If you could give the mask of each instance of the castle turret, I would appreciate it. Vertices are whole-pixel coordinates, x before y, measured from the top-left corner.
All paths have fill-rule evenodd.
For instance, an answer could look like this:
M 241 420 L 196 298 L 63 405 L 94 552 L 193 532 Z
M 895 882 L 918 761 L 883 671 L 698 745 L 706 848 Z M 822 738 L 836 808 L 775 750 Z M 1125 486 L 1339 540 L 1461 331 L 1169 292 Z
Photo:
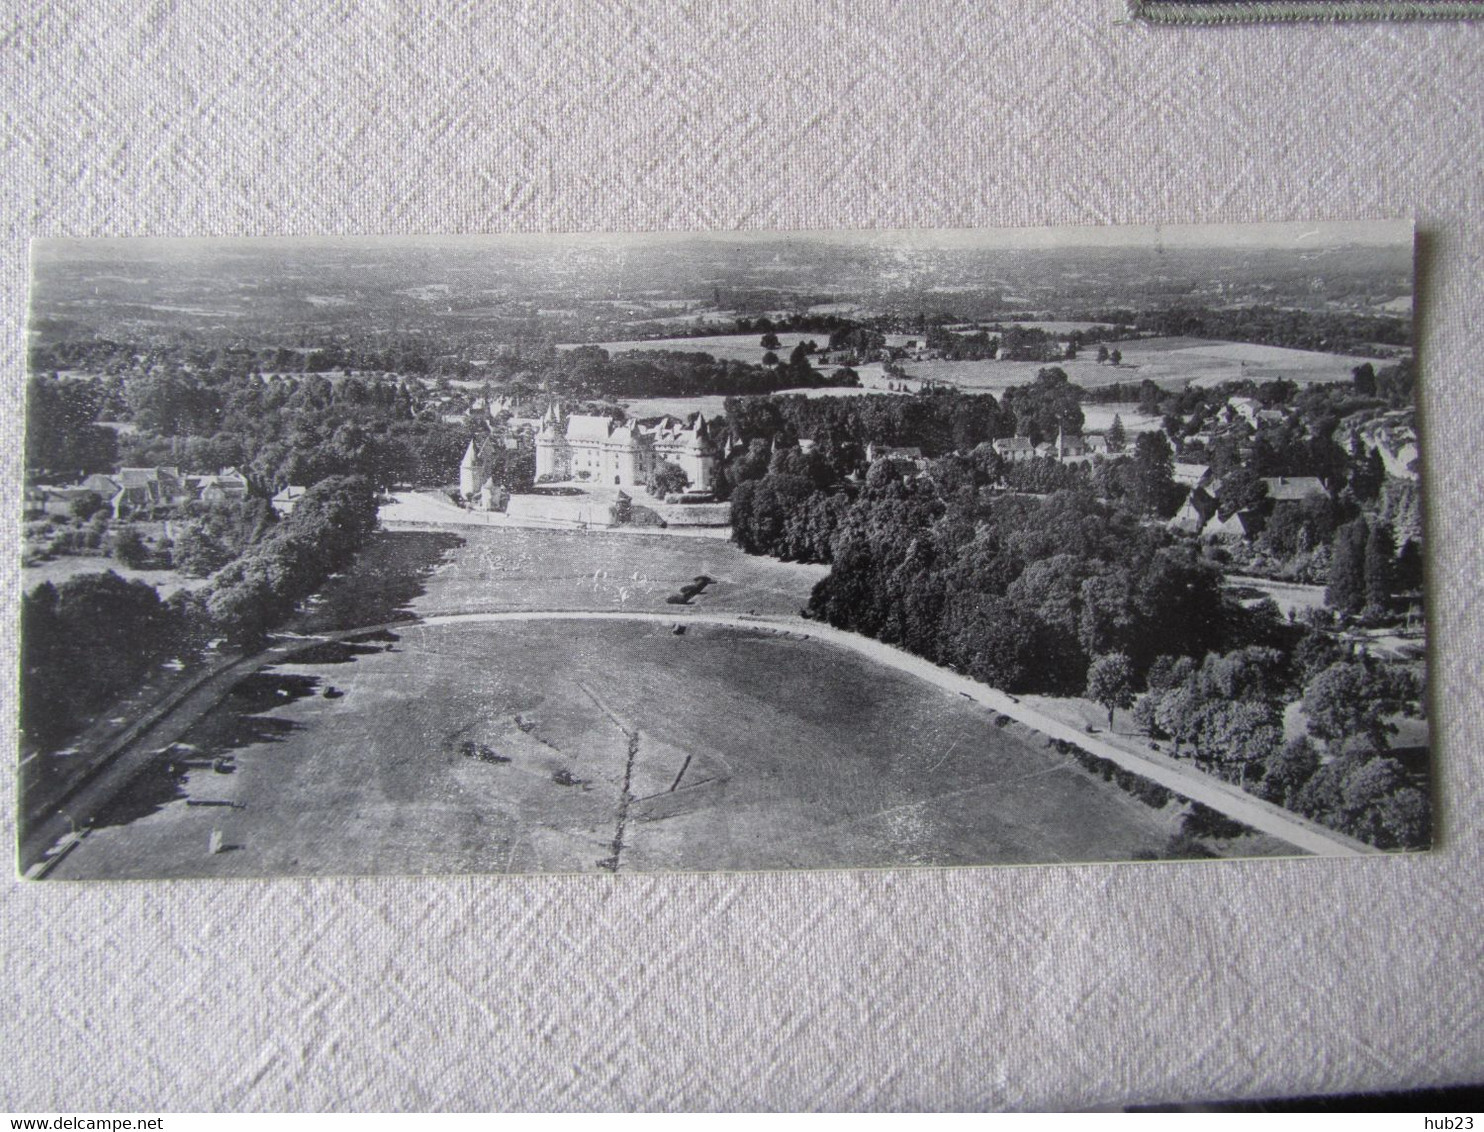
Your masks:
M 460 466 L 459 487 L 461 494 L 467 498 L 475 493 L 482 478 L 479 474 L 479 462 L 474 442 L 471 438 Z
M 571 474 L 570 450 L 567 444 L 564 427 L 554 405 L 549 403 L 536 439 L 536 478 L 565 479 Z

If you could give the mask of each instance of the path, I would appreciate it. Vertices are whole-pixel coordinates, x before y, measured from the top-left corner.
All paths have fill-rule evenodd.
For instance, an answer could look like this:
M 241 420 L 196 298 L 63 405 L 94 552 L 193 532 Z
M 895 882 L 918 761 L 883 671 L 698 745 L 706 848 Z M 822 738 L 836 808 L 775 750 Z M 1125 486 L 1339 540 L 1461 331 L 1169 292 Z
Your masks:
M 262 668 L 324 644 L 408 627 L 531 621 L 624 621 L 674 625 L 681 622 L 755 631 L 772 631 L 845 649 L 969 699 L 1054 739 L 1061 739 L 1240 822 L 1312 854 L 1323 856 L 1362 856 L 1378 850 L 1323 827 L 1168 757 L 1147 755 L 1087 733 L 1009 695 L 876 640 L 797 617 L 715 614 L 697 611 L 667 613 L 547 610 L 435 614 L 413 619 L 313 635 L 284 642 L 208 676 L 172 706 L 156 712 L 154 723 L 136 730 L 128 744 L 105 759 L 98 773 L 71 793 L 66 808 L 38 825 L 20 847 L 20 865 L 27 877 L 41 877 L 86 835 L 88 823 L 130 780 L 149 766 L 162 749 L 179 740 L 241 680 Z

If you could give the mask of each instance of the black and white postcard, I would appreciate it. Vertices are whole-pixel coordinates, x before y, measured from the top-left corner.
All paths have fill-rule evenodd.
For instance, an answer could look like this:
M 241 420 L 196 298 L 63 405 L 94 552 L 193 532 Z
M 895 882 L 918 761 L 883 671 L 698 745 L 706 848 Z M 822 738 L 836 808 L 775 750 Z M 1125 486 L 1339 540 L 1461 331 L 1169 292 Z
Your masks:
M 1355 856 L 1428 847 L 1431 838 L 1421 470 L 1414 406 L 1412 226 L 1372 222 L 1198 227 L 349 238 L 42 240 L 33 245 L 23 529 L 19 871 L 56 879 L 925 867 L 1310 855 Z

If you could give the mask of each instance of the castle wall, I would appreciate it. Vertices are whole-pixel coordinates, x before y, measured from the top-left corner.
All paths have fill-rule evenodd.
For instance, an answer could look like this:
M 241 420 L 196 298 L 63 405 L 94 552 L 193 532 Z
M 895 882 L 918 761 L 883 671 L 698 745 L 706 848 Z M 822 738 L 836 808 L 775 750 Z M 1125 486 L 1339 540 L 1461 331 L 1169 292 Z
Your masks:
M 662 459 L 675 463 L 685 471 L 693 488 L 710 491 L 714 485 L 716 457 L 695 441 L 693 433 L 683 440 L 668 432 L 659 441 L 649 433 L 623 428 L 606 436 L 594 436 L 588 420 L 582 417 L 583 429 L 577 437 L 554 432 L 550 422 L 536 441 L 536 476 L 562 480 L 573 480 L 608 486 L 641 487 L 646 484 L 657 462 Z
M 715 457 L 708 454 L 689 444 L 678 445 L 656 445 L 656 457 L 678 465 L 687 475 L 692 489 L 704 491 L 710 491 L 714 486 Z

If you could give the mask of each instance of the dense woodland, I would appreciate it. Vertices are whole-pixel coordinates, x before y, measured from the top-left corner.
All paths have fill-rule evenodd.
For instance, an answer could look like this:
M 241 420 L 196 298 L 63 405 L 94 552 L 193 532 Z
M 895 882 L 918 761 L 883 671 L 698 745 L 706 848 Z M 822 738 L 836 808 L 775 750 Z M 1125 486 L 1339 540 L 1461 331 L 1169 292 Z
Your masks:
M 1371 659 L 1342 628 L 1346 624 L 1384 625 L 1421 608 L 1421 534 L 1415 482 L 1387 480 L 1374 453 L 1336 443 L 1341 424 L 1392 410 L 1366 373 L 1350 387 L 1268 390 L 1293 410 L 1279 424 L 1224 438 L 1212 453 L 1219 507 L 1263 517 L 1267 525 L 1251 547 L 1209 547 L 1164 525 L 1186 493 L 1173 482 L 1174 444 L 1193 424 L 1217 415 L 1234 390 L 1194 391 L 1166 398 L 1167 432 L 1142 433 L 1122 456 L 1077 465 L 1041 459 L 1007 465 L 985 441 L 1000 436 L 1080 431 L 1075 392 L 1059 371 L 1046 370 L 1038 381 L 1003 398 L 940 393 L 916 398 L 740 401 L 728 404 L 728 426 L 748 443 L 727 464 L 735 539 L 746 551 L 832 565 L 812 596 L 806 615 L 886 641 L 1014 693 L 1087 694 L 1113 711 L 1138 706 L 1138 721 L 1183 756 L 1272 800 L 1382 846 L 1421 845 L 1427 839 L 1427 800 L 1417 766 L 1388 749 L 1397 716 L 1424 714 L 1426 696 L 1418 665 Z M 1261 573 L 1327 582 L 1327 608 L 1306 619 L 1284 619 L 1270 601 L 1246 607 L 1221 587 L 1234 558 Z M 1268 505 L 1262 476 L 1324 476 L 1334 491 Z M 883 458 L 857 477 L 863 438 L 919 448 L 929 457 L 924 470 Z M 1302 700 L 1310 734 L 1286 742 L 1282 717 L 1286 704 Z M 1388 373 L 1389 388 L 1402 389 L 1405 377 Z

